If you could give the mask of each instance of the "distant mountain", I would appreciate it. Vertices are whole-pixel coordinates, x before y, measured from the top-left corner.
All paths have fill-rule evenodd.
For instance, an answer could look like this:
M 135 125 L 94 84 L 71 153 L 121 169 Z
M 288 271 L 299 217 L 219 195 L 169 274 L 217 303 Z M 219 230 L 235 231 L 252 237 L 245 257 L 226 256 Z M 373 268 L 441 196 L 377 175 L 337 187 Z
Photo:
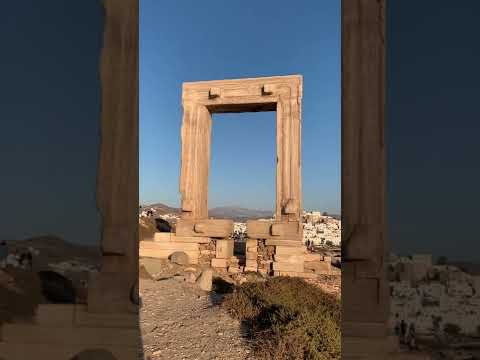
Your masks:
M 327 213 L 327 216 L 329 216 L 337 220 L 341 220 L 341 215 L 339 214 L 331 214 Z
M 161 215 L 170 214 L 178 214 L 182 211 L 178 208 L 171 207 L 162 203 L 154 203 L 156 204 L 144 205 L 140 206 L 141 209 L 148 209 L 152 208 L 156 210 L 157 213 Z
M 232 219 L 238 221 L 243 221 L 249 219 L 271 218 L 273 216 L 273 212 L 269 210 L 263 210 L 251 209 L 235 206 L 225 206 L 221 207 L 216 207 L 209 210 L 209 217 L 221 218 Z
M 250 209 L 238 206 L 222 206 L 209 209 L 209 217 L 232 219 L 236 221 L 243 221 L 250 219 L 271 218 L 273 215 L 273 211 L 267 210 Z M 167 214 L 180 214 L 181 210 L 177 208 L 166 205 L 162 203 L 157 203 L 153 204 L 147 205 L 142 205 L 140 209 L 147 209 L 154 208 L 158 214 L 162 215 Z M 339 220 L 340 220 L 341 216 L 337 214 L 329 214 L 327 215 Z
M 209 210 L 209 217 L 232 219 L 236 221 L 240 221 L 248 219 L 270 218 L 274 215 L 272 211 L 264 210 L 250 209 L 237 206 L 225 206 L 221 207 L 216 207 Z M 178 214 L 182 211 L 178 208 L 171 207 L 162 203 L 154 203 L 156 204 L 144 205 L 140 206 L 141 209 L 148 209 L 152 208 L 156 210 L 157 213 L 161 215 L 168 214 Z

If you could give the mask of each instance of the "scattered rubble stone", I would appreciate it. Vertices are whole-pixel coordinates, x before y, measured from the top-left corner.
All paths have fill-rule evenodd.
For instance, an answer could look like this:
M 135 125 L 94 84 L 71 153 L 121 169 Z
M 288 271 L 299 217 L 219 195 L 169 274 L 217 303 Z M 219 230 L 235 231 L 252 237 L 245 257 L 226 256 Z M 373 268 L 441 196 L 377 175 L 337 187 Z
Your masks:
M 148 280 L 140 280 L 140 286 L 144 307 L 140 309 L 140 325 L 142 332 L 142 359 L 160 360 L 165 359 L 214 360 L 253 360 L 248 340 L 243 337 L 241 324 L 238 320 L 232 319 L 220 306 L 213 306 L 212 297 L 202 292 L 194 285 L 183 282 L 178 282 L 170 278 L 170 279 L 160 282 Z
M 213 270 L 209 268 L 208 268 L 204 270 L 203 270 L 200 276 L 197 280 L 197 284 L 200 289 L 206 291 L 210 291 L 212 290 Z
M 197 279 L 195 273 L 192 272 L 188 272 L 185 278 L 188 283 L 195 283 Z
M 188 255 L 184 252 L 180 251 L 176 251 L 170 255 L 169 259 L 172 263 L 180 265 L 188 265 L 189 263 L 189 259 Z

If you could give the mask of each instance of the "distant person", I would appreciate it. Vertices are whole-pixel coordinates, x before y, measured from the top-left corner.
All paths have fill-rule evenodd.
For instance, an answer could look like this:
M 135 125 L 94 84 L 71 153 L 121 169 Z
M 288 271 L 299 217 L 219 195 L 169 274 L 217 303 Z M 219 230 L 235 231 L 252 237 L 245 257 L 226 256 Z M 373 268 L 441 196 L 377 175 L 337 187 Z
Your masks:
M 17 252 L 18 251 L 14 249 L 7 257 L 6 260 L 6 264 L 14 267 L 18 267 L 19 265 L 19 258 Z
M 396 336 L 400 336 L 400 324 L 398 320 L 399 316 L 398 312 L 397 314 L 396 312 L 395 319 L 395 326 L 394 331 L 395 329 L 395 334 Z
M 7 264 L 8 251 L 8 247 L 5 241 L 1 241 L 3 242 L 0 242 L 0 266 L 1 268 L 5 268 Z
M 400 342 L 404 344 L 406 340 L 407 326 L 406 322 L 402 319 L 400 323 Z
M 413 323 L 411 323 L 409 327 L 407 340 L 407 344 L 410 350 L 413 350 L 417 348 L 416 343 L 416 338 L 415 327 Z
M 3 242 L 0 242 L 0 261 L 2 261 L 6 259 L 8 255 L 8 247 L 5 241 L 1 241 Z
M 30 252 L 26 252 L 21 255 L 21 260 L 20 262 L 23 268 L 26 269 L 32 270 L 33 266 L 33 257 L 31 253 Z
M 31 270 L 32 268 L 32 255 L 28 252 L 24 253 L 21 253 L 19 257 L 19 262 L 21 266 L 23 269 L 27 269 L 27 268 Z

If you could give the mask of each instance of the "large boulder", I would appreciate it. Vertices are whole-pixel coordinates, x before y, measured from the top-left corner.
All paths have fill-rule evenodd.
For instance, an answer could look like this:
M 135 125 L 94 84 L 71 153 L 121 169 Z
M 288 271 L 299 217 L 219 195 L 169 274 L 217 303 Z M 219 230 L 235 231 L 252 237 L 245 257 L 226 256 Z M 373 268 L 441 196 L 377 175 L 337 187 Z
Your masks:
M 48 301 L 52 303 L 69 303 L 71 304 L 76 302 L 76 292 L 74 287 L 72 281 L 58 273 L 53 271 L 41 271 L 37 274 L 39 275 L 42 291 L 43 294 Z
M 206 291 L 211 291 L 212 289 L 213 274 L 213 270 L 210 268 L 208 268 L 204 270 L 203 271 L 197 280 L 197 284 L 200 289 Z
M 181 251 L 177 251 L 173 253 L 169 256 L 170 263 L 171 262 L 180 265 L 188 265 L 189 263 L 189 258 L 187 254 L 185 252 Z
M 155 221 L 157 230 L 160 232 L 172 232 L 172 227 L 169 222 L 161 218 L 156 218 Z

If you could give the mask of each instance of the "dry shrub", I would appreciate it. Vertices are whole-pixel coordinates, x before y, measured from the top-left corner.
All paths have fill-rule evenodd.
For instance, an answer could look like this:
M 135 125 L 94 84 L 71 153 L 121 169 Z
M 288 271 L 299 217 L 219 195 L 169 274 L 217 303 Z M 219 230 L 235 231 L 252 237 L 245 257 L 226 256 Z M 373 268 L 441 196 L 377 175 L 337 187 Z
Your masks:
M 263 282 L 247 283 L 240 286 L 231 294 L 226 297 L 223 305 L 232 316 L 250 325 L 250 335 L 253 341 L 256 354 L 263 359 L 291 360 L 296 359 L 321 360 L 334 359 L 340 359 L 341 353 L 341 307 L 338 299 L 315 286 L 307 283 L 300 278 L 276 277 Z

